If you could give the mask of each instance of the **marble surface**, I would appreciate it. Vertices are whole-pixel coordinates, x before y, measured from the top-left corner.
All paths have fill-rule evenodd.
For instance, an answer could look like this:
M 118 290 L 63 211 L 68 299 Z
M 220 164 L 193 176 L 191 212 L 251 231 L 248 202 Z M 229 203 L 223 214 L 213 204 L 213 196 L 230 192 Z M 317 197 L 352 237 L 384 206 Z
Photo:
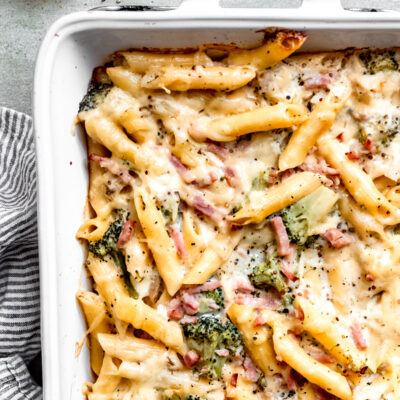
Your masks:
M 130 4 L 145 5 L 171 5 L 176 6 L 180 4 L 181 0 L 140 0 L 136 1 L 130 0 L 0 0 L 0 74 L 1 78 L 0 91 L 0 105 L 12 108 L 31 114 L 32 109 L 31 98 L 35 59 L 42 39 L 50 24 L 60 17 L 75 11 L 84 10 L 106 5 L 126 5 Z M 252 7 L 279 7 L 298 6 L 302 0 L 221 0 L 221 4 L 226 7 L 232 6 L 237 7 L 247 6 Z M 400 0 L 342 0 L 342 4 L 346 7 L 355 8 L 377 8 L 396 9 L 400 11 Z

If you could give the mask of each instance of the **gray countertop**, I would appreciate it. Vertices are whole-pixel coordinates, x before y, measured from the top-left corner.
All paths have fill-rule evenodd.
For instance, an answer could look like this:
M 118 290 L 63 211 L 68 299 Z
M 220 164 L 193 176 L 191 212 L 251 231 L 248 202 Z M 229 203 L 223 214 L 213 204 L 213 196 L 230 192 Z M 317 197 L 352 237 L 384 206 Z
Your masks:
M 60 17 L 75 11 L 86 10 L 95 7 L 107 5 L 124 5 L 129 4 L 152 5 L 179 5 L 182 0 L 141 0 L 137 1 L 127 0 L 0 0 L 0 30 L 1 34 L 0 43 L 0 74 L 1 78 L 0 93 L 0 106 L 6 106 L 30 114 L 32 109 L 31 99 L 35 60 L 42 39 L 50 24 Z M 236 7 L 245 5 L 252 7 L 258 6 L 283 7 L 290 5 L 298 6 L 302 0 L 220 0 L 224 6 L 232 5 Z M 362 7 L 396 9 L 400 11 L 400 0 L 342 0 L 342 4 L 348 7 Z

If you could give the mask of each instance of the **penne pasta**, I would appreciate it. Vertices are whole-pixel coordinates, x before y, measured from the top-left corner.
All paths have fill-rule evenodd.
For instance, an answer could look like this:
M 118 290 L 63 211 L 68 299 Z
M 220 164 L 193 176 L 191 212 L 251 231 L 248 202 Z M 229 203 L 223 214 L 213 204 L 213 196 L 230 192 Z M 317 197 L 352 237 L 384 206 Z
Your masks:
M 229 65 L 250 65 L 260 70 L 273 66 L 287 57 L 302 46 L 306 39 L 305 35 L 299 32 L 278 32 L 275 37 L 262 46 L 253 49 L 245 50 L 233 50 L 224 60 L 225 63 Z
M 103 361 L 103 351 L 99 342 L 99 335 L 110 331 L 110 321 L 107 317 L 105 304 L 101 297 L 91 292 L 80 290 L 76 296 L 80 306 L 85 316 L 89 333 L 90 347 L 91 350 L 90 357 L 91 368 L 96 375 L 99 375 Z
M 184 273 L 182 266 L 179 260 L 178 255 L 172 242 L 167 233 L 164 221 L 153 200 L 149 194 L 145 189 L 136 189 L 134 195 L 136 208 L 141 226 L 146 237 L 148 245 L 154 257 L 158 270 L 166 285 L 170 296 L 174 295 L 181 285 Z
M 371 178 L 355 162 L 348 159 L 343 148 L 339 142 L 329 138 L 323 138 L 318 143 L 318 148 L 321 153 L 328 161 L 332 166 L 340 171 L 340 175 L 347 189 L 359 205 L 365 208 L 374 216 L 383 223 L 389 225 L 393 225 L 400 222 L 400 210 L 389 202 L 382 193 L 378 191 Z
M 120 53 L 126 60 L 130 70 L 136 73 L 144 73 L 153 68 L 157 68 L 167 67 L 172 65 L 175 67 L 188 67 L 190 68 L 197 65 L 210 66 L 214 63 L 204 52 L 200 51 L 192 53 L 181 53 L 171 54 L 153 53 L 138 51 L 131 51 L 129 52 L 122 52 Z
M 302 310 L 304 314 L 304 319 L 303 324 L 305 329 L 345 366 L 357 371 L 359 371 L 366 366 L 375 371 L 375 368 L 368 360 L 365 352 L 358 350 L 354 343 L 350 338 L 350 333 L 346 336 L 325 316 L 309 301 L 299 296 L 296 301 L 299 306 Z
M 301 105 L 291 104 L 280 104 L 272 106 L 267 106 L 250 111 L 222 118 L 209 121 L 204 121 L 200 120 L 191 125 L 189 132 L 191 136 L 197 140 L 202 141 L 207 138 L 212 140 L 225 142 L 234 140 L 243 135 L 250 133 L 261 131 L 267 131 L 280 128 L 287 128 L 301 123 L 308 119 L 308 113 L 305 107 Z
M 278 373 L 281 373 L 281 369 L 276 360 L 272 342 L 272 332 L 266 326 L 255 327 L 255 319 L 256 317 L 254 308 L 250 306 L 234 304 L 228 309 L 228 314 L 232 321 L 242 333 L 244 342 L 250 353 L 256 365 L 262 370 L 266 377 L 270 377 Z
M 279 159 L 279 169 L 282 171 L 296 167 L 304 162 L 307 154 L 317 141 L 319 137 L 329 130 L 333 124 L 338 113 L 343 107 L 350 95 L 350 91 L 348 91 L 340 96 L 335 95 L 332 90 L 322 101 L 318 102 L 310 115 L 309 119 L 301 124 L 293 133 L 288 144 Z
M 222 91 L 230 91 L 235 90 L 245 85 L 255 77 L 255 73 L 254 69 L 247 67 L 224 67 L 220 66 L 204 67 L 199 66 L 195 68 L 187 68 L 165 67 L 151 71 L 142 77 L 141 86 L 147 89 L 162 89 L 174 91 L 184 91 L 196 89 L 201 90 L 212 89 Z
M 274 324 L 274 332 L 273 336 L 274 348 L 278 359 L 282 360 L 302 375 L 310 382 L 315 384 L 337 397 L 343 400 L 348 400 L 352 399 L 352 394 L 351 389 L 345 377 L 326 366 L 318 362 L 308 355 L 296 342 L 287 331 Z
M 265 191 L 255 192 L 251 198 L 249 203 L 231 217 L 232 224 L 240 225 L 246 225 L 252 223 L 259 223 L 268 216 L 294 203 L 314 191 L 321 185 L 321 181 L 318 175 L 308 172 L 304 172 L 295 174 L 288 178 L 280 184 L 273 187 Z

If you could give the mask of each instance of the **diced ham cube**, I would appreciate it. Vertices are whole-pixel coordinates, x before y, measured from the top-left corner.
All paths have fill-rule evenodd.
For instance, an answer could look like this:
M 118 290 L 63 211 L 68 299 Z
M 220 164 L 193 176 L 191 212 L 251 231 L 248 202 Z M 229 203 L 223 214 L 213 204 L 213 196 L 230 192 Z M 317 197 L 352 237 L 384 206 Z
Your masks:
M 196 178 L 194 174 L 176 157 L 174 155 L 170 155 L 170 160 L 172 164 L 175 168 L 178 173 L 185 182 L 188 183 L 194 182 Z
M 177 250 L 178 255 L 183 259 L 187 257 L 187 252 L 185 242 L 184 243 L 183 235 L 178 226 L 172 224 L 169 228 L 169 232 Z
M 309 89 L 326 89 L 329 85 L 337 76 L 337 73 L 336 76 L 332 73 L 318 73 L 313 75 L 309 78 L 305 80 L 304 84 L 304 88 Z
M 200 360 L 200 355 L 195 352 L 194 350 L 190 350 L 184 355 L 183 360 L 184 358 L 184 363 L 186 367 L 191 368 Z
M 353 340 L 356 346 L 359 350 L 364 350 L 367 348 L 367 344 L 366 340 L 358 323 L 354 323 L 351 327 L 351 332 Z
M 254 364 L 250 357 L 245 357 L 243 365 L 245 372 L 245 378 L 250 381 L 252 382 L 256 382 L 257 381 L 259 377 L 259 373 L 258 373 Z
M 351 236 L 340 231 L 340 230 L 336 228 L 332 228 L 325 231 L 325 233 L 321 236 L 324 236 L 334 248 L 340 248 L 344 247 L 348 245 L 352 242 L 352 240 Z
M 131 239 L 132 235 L 133 235 L 135 222 L 133 220 L 129 220 L 124 223 L 122 231 L 117 242 L 117 248 L 121 248 Z
M 358 153 L 354 151 L 348 151 L 350 152 L 346 152 L 345 154 L 349 160 L 356 161 L 354 160 L 359 160 L 359 158 L 360 158 Z
M 263 315 L 261 314 L 260 314 L 255 318 L 254 322 L 254 326 L 257 327 L 261 326 L 267 323 L 266 322 L 266 321 Z
M 281 217 L 275 217 L 270 220 L 270 222 L 274 230 L 277 241 L 277 247 L 278 255 L 282 257 L 290 254 L 290 243 L 287 232 L 285 226 Z
M 108 157 L 105 157 L 94 154 L 90 154 L 89 157 L 90 160 L 99 163 L 100 167 L 108 169 L 111 173 L 119 177 L 123 183 L 127 184 L 131 181 L 132 177 L 130 174 L 128 169 L 124 168 L 116 161 Z
M 196 296 L 194 296 L 188 293 L 184 292 L 182 296 L 181 295 L 182 306 L 185 313 L 186 314 L 191 315 L 195 315 L 198 311 L 200 303 L 199 302 Z

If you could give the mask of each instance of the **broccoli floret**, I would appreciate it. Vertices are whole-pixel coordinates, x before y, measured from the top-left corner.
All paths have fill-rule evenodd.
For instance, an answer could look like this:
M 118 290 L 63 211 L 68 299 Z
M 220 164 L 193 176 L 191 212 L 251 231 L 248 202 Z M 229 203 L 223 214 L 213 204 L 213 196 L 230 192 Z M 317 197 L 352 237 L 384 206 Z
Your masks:
M 97 108 L 100 104 L 101 105 L 107 95 L 110 91 L 113 85 L 111 84 L 107 84 L 99 83 L 101 84 L 91 85 L 88 90 L 88 91 L 83 98 L 79 105 L 79 112 L 86 111 Z
M 289 293 L 287 293 L 283 296 L 282 300 L 281 307 L 278 311 L 285 314 L 289 313 L 290 309 L 294 308 L 293 307 L 294 302 L 294 298 L 293 294 Z
M 106 257 L 111 257 L 116 265 L 122 272 L 125 285 L 131 297 L 138 298 L 138 294 L 132 284 L 129 273 L 126 266 L 125 257 L 121 250 L 117 248 L 117 243 L 123 228 L 124 219 L 120 217 L 113 222 L 104 234 L 102 238 L 97 241 L 93 241 L 89 242 L 89 251 L 96 257 L 103 260 Z
M 116 245 L 123 228 L 124 220 L 118 219 L 111 224 L 105 233 L 102 238 L 97 241 L 93 242 L 89 242 L 89 250 L 98 258 L 102 259 L 106 256 L 110 254 L 117 249 Z
M 281 216 L 286 228 L 290 241 L 300 245 L 308 245 L 311 243 L 306 241 L 311 236 L 311 230 L 326 217 L 336 202 L 338 198 L 337 194 L 324 186 L 321 186 L 310 194 L 289 207 L 287 207 L 280 212 Z
M 254 268 L 249 276 L 251 283 L 256 287 L 264 289 L 268 287 L 273 287 L 280 292 L 286 292 L 287 286 L 283 277 L 280 271 L 280 262 L 277 253 L 266 253 L 265 257 L 265 262 L 261 263 L 254 267 Z
M 223 289 L 219 287 L 211 291 L 202 292 L 200 301 L 199 312 L 201 314 L 209 312 L 217 312 L 222 311 L 220 310 L 224 308 L 224 294 Z M 207 300 L 210 299 L 214 300 L 219 309 L 216 310 L 211 310 L 208 305 L 208 304 Z
M 252 182 L 252 189 L 255 190 L 261 190 L 265 189 L 268 185 L 267 186 L 267 181 L 265 175 L 265 173 L 261 171 L 258 176 L 253 179 Z
M 241 352 L 243 348 L 242 339 L 239 332 L 229 319 L 224 324 L 219 316 L 209 314 L 204 314 L 200 316 L 195 324 L 188 324 L 183 326 L 183 330 L 189 348 L 196 351 L 201 357 L 201 359 L 197 366 L 202 375 L 206 375 L 210 379 L 221 379 L 222 368 L 226 359 L 215 354 L 215 351 L 219 349 L 225 349 L 229 351 L 229 356 L 234 356 L 238 351 Z
M 359 56 L 360 59 L 364 65 L 365 69 L 368 74 L 375 74 L 381 71 L 395 71 L 399 69 L 398 61 L 395 58 L 395 52 L 390 50 L 376 50 L 374 51 L 368 51 L 360 53 Z
M 386 124 L 383 128 L 381 132 L 382 134 L 382 143 L 384 146 L 388 146 L 399 132 L 400 132 L 400 118 L 398 117 L 392 117 L 391 124 L 389 124 L 389 128 Z

